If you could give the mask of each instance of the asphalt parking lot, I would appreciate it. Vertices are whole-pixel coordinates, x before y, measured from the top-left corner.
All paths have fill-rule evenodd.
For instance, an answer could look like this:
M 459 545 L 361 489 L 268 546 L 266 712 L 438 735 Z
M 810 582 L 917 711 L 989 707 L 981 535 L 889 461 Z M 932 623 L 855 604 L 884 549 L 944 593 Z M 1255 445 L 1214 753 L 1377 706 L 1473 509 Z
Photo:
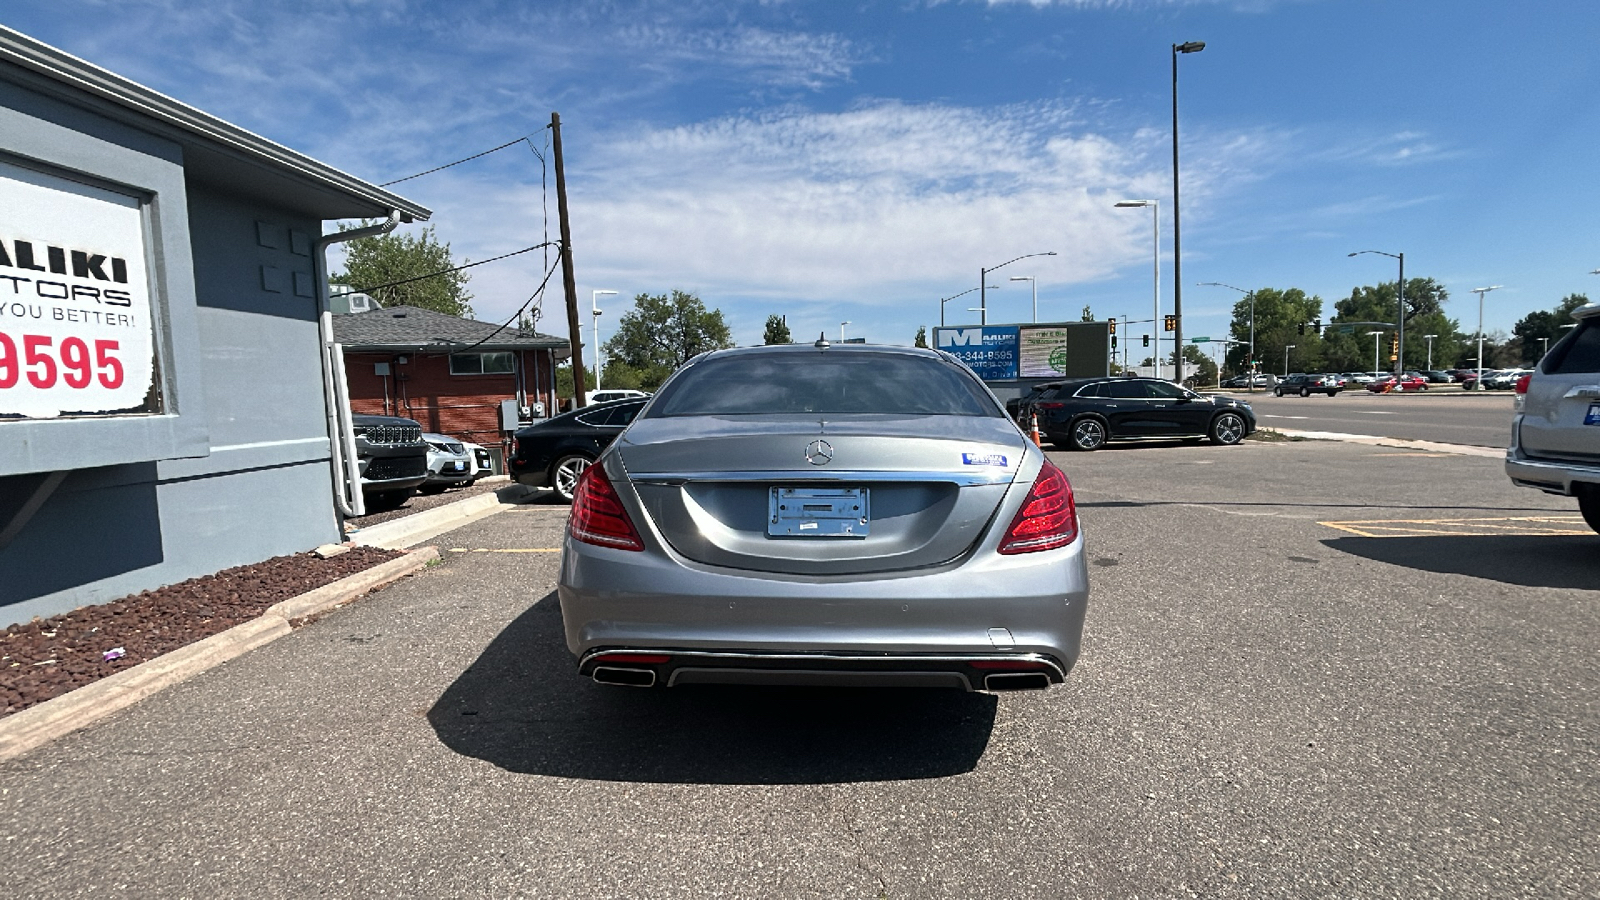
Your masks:
M 1040 693 L 986 694 L 719 689 L 648 691 L 598 687 L 573 676 L 553 592 L 564 507 L 532 503 L 439 537 L 444 562 L 250 654 L 0 768 L 0 879 L 9 895 L 583 897 L 1580 897 L 1600 895 L 1594 646 L 1600 620 L 1600 538 L 1582 527 L 1573 502 L 1509 486 L 1496 459 L 1320 441 L 1271 444 L 1115 447 L 1092 454 L 1053 453 L 1076 487 L 1094 582 L 1082 661 L 1063 687 Z

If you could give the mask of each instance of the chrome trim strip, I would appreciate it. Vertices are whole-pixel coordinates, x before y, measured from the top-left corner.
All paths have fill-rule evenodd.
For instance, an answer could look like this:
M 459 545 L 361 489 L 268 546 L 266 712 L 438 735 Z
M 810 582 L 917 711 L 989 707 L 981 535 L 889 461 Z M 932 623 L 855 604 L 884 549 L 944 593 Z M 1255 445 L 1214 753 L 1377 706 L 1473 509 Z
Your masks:
M 710 659 L 736 661 L 818 661 L 830 663 L 902 663 L 909 664 L 944 663 L 967 664 L 977 661 L 1028 661 L 1047 666 L 1056 677 L 1064 681 L 1065 673 L 1058 662 L 1043 654 L 1033 653 L 915 654 L 895 654 L 883 655 L 845 654 L 825 652 L 802 653 L 687 650 L 650 647 L 610 647 L 589 650 L 581 657 L 578 665 L 580 671 L 596 657 L 611 654 L 658 654 L 671 656 L 674 664 L 680 659 Z M 629 667 L 646 668 L 645 664 L 634 663 Z
M 931 471 L 807 471 L 795 470 L 734 472 L 724 471 L 630 474 L 630 480 L 637 484 L 677 486 L 693 482 L 711 483 L 776 482 L 788 484 L 892 482 L 896 483 L 935 482 L 953 483 L 962 486 L 1008 484 L 1015 478 L 1016 466 L 975 472 Z

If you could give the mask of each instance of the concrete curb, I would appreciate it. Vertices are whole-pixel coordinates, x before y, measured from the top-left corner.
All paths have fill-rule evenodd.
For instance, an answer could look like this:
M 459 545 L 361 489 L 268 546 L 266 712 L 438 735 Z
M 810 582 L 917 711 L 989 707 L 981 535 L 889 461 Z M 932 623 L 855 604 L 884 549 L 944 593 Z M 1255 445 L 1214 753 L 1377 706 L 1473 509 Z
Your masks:
M 439 507 L 357 530 L 345 536 L 358 545 L 378 547 L 384 549 L 407 549 L 446 532 L 486 517 L 502 512 L 535 493 L 534 489 L 522 484 L 511 484 L 492 493 L 469 498 Z
M 345 603 L 417 571 L 440 557 L 435 547 L 425 547 L 270 607 L 260 617 L 127 669 L 0 720 L 0 763 L 21 756 L 30 750 L 80 728 L 291 632 L 290 620 L 322 612 Z
M 1441 453 L 1488 458 L 1504 459 L 1506 451 L 1502 449 L 1424 441 L 1345 433 L 1310 431 L 1274 428 L 1270 429 L 1287 436 L 1316 440 L 1327 440 L 1406 449 L 1421 452 Z

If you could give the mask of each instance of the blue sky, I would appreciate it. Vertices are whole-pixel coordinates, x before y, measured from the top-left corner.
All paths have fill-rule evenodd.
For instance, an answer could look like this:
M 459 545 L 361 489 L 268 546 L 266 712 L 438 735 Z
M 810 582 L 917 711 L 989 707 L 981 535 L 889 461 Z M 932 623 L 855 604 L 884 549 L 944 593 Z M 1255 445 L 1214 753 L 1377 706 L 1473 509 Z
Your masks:
M 939 299 L 978 285 L 978 268 L 1047 249 L 1058 256 L 1018 261 L 991 278 L 990 322 L 1029 321 L 1029 286 L 1007 276 L 1036 276 L 1041 321 L 1151 313 L 1152 249 L 1150 211 L 1112 208 L 1118 199 L 1160 199 L 1163 312 L 1172 307 L 1170 44 L 1199 39 L 1207 49 L 1180 59 L 1185 335 L 1223 335 L 1237 294 L 1196 282 L 1303 289 L 1331 304 L 1357 286 L 1395 278 L 1394 261 L 1350 250 L 1405 252 L 1408 277 L 1435 277 L 1452 293 L 1447 310 L 1470 332 L 1477 322 L 1476 286 L 1503 284 L 1487 301 L 1486 328 L 1501 329 L 1575 291 L 1600 298 L 1596 210 L 1600 208 L 1600 5 L 1584 0 L 1524 5 L 1466 0 L 1103 0 L 831 2 L 423 2 L 419 0 L 205 0 L 9 0 L 0 22 L 373 182 L 390 181 L 529 134 L 542 152 L 551 110 L 562 113 L 580 301 L 587 309 L 592 289 L 658 293 L 684 288 L 725 313 L 740 344 L 758 343 L 768 314 L 785 314 L 797 338 L 839 334 L 908 344 L 918 326 L 938 324 Z M 435 210 L 438 234 L 476 260 L 539 242 L 545 230 L 539 158 L 522 145 L 395 188 Z M 478 318 L 507 317 L 525 300 L 543 269 L 533 254 L 472 270 Z M 976 321 L 974 293 L 947 304 L 950 323 Z M 564 334 L 558 296 L 550 295 L 540 329 Z M 602 340 L 628 300 L 603 297 Z

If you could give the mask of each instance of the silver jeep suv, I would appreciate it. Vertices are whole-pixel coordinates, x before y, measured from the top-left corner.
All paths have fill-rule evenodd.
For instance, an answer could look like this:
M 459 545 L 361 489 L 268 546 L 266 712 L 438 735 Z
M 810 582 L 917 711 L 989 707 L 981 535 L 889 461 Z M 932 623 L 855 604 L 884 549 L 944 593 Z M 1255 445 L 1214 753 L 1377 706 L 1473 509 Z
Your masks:
M 1600 533 L 1600 304 L 1591 304 L 1573 312 L 1576 325 L 1570 334 L 1554 345 L 1532 373 L 1517 383 L 1516 413 L 1513 421 L 1511 442 L 1506 455 L 1506 472 L 1514 484 L 1565 496 L 1575 496 L 1585 521 Z

